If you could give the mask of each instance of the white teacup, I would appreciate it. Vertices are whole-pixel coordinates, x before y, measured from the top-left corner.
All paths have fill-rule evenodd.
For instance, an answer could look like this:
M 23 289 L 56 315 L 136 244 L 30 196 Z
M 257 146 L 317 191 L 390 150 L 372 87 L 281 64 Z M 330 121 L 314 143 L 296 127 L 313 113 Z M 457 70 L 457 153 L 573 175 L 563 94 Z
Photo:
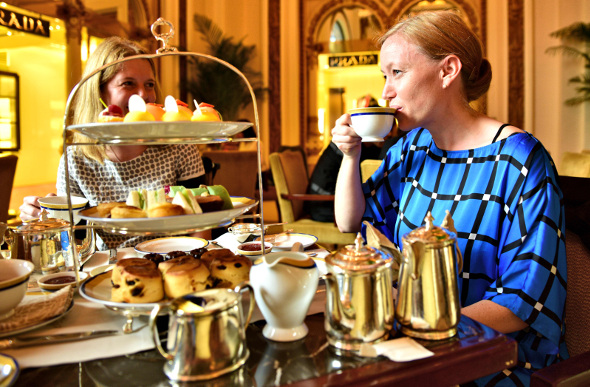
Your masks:
M 363 142 L 380 142 L 384 141 L 384 137 L 391 131 L 395 123 L 395 115 L 396 109 L 388 107 L 367 107 L 363 108 L 352 109 L 347 112 L 351 115 L 352 127 L 361 138 Z
M 49 196 L 47 197 L 39 198 L 39 203 L 41 208 L 46 210 L 49 218 L 55 218 L 65 220 L 69 222 L 68 200 L 67 196 Z M 71 196 L 72 208 L 74 216 L 74 223 L 77 224 L 80 220 L 78 213 L 88 205 L 88 199 L 76 196 Z

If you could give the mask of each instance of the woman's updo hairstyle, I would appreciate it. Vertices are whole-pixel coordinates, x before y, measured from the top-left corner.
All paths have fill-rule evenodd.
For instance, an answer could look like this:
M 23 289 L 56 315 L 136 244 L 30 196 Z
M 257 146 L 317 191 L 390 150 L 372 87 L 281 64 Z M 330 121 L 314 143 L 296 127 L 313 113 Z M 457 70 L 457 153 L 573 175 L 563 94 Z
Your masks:
M 452 11 L 437 11 L 433 12 L 423 12 L 402 20 L 387 31 L 377 42 L 381 47 L 389 37 L 397 34 L 401 35 L 420 48 L 423 53 L 434 60 L 441 60 L 450 55 L 458 56 L 462 64 L 461 76 L 465 95 L 468 102 L 474 101 L 488 91 L 492 76 L 491 66 L 488 60 L 483 57 L 482 43 L 461 18 L 458 14 Z

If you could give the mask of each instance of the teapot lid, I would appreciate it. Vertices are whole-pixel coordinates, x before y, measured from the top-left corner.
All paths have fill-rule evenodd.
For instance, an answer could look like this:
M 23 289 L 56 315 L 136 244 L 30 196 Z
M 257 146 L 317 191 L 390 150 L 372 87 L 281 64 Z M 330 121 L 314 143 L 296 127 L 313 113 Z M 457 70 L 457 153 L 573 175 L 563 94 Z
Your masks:
M 56 218 L 48 218 L 48 213 L 44 208 L 41 212 L 39 219 L 34 219 L 21 225 L 17 227 L 17 232 L 24 234 L 33 234 L 37 233 L 50 232 L 62 230 L 69 229 L 70 223 L 64 220 Z
M 365 246 L 363 239 L 360 233 L 358 233 L 355 239 L 355 245 L 347 245 L 343 247 L 338 251 L 326 258 L 326 263 L 329 265 L 337 266 L 344 270 L 357 271 L 374 270 L 393 262 L 393 257 L 389 254 L 376 248 Z
M 433 224 L 434 218 L 429 210 L 425 218 L 425 225 L 415 229 L 403 236 L 403 239 L 410 241 L 414 241 L 419 240 L 426 244 L 434 247 L 441 246 L 445 246 L 455 241 L 455 234 L 447 229 Z M 445 217 L 445 221 L 443 224 L 448 220 Z

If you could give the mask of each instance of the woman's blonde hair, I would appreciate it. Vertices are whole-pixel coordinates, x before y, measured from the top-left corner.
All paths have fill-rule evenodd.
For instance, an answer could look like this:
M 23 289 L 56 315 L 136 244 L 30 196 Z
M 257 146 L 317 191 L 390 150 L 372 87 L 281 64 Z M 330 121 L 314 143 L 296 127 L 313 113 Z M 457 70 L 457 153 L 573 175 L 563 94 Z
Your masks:
M 402 20 L 391 28 L 377 40 L 380 48 L 388 38 L 394 35 L 400 35 L 413 44 L 419 47 L 422 52 L 433 60 L 440 60 L 450 55 L 458 56 L 462 64 L 461 76 L 465 98 L 470 102 L 485 94 L 489 88 L 492 77 L 491 65 L 488 60 L 483 57 L 483 50 L 481 42 L 458 14 L 452 11 L 437 11 L 433 12 L 423 12 Z
M 83 124 L 97 122 L 99 113 L 104 109 L 101 99 L 101 94 L 105 85 L 121 70 L 122 64 L 107 67 L 81 84 L 72 101 L 72 105 L 68 119 L 68 124 Z M 88 58 L 82 78 L 89 76 L 97 69 L 109 63 L 125 58 L 137 55 L 148 54 L 147 50 L 137 43 L 133 41 L 118 37 L 111 37 L 104 40 Z M 77 146 L 76 151 L 93 160 L 103 163 L 106 157 L 105 146 L 101 145 L 94 145 L 90 146 Z M 76 132 L 73 136 L 73 143 L 92 142 L 89 138 Z M 147 58 L 153 71 L 156 75 L 154 62 Z M 159 88 L 156 81 L 156 97 L 160 96 Z

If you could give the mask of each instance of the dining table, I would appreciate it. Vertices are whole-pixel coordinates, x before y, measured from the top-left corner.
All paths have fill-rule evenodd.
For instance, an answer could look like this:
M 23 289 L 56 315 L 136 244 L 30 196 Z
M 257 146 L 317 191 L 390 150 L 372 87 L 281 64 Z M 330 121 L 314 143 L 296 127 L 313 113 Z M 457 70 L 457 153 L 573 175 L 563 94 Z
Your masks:
M 327 344 L 323 312 L 307 316 L 305 322 L 310 331 L 306 338 L 293 342 L 275 342 L 267 339 L 262 335 L 263 320 L 249 324 L 246 333 L 247 343 L 250 354 L 246 364 L 232 373 L 210 380 L 190 383 L 189 385 L 202 386 L 358 386 L 362 385 L 381 386 L 452 386 L 467 382 L 516 365 L 517 345 L 514 340 L 465 316 L 461 318 L 456 336 L 449 339 L 434 341 L 417 340 L 435 354 L 431 357 L 407 362 L 395 362 L 383 357 L 371 358 L 338 353 Z M 22 369 L 14 386 L 164 386 L 178 385 L 167 378 L 163 371 L 165 360 L 155 349 L 127 355 L 69 364 Z
M 358 386 L 362 385 L 381 386 L 448 386 L 459 385 L 514 366 L 517 358 L 517 343 L 511 338 L 465 316 L 461 317 L 457 329 L 457 334 L 450 338 L 439 340 L 412 339 L 433 353 L 428 357 L 409 361 L 393 361 L 384 356 L 370 357 L 335 349 L 327 341 L 324 314 L 326 300 L 325 287 L 321 281 L 305 320 L 309 332 L 303 339 L 290 342 L 280 342 L 267 339 L 262 332 L 266 322 L 257 308 L 246 330 L 246 342 L 249 353 L 246 363 L 235 371 L 210 380 L 186 383 L 169 380 L 164 371 L 166 360 L 155 347 L 149 323 L 149 315 L 135 316 L 131 319 L 120 312 L 93 303 L 76 293 L 72 310 L 54 324 L 56 329 L 67 329 L 69 325 L 75 325 L 74 330 L 87 329 L 99 330 L 120 329 L 119 335 L 56 345 L 42 345 L 29 348 L 24 352 L 0 350 L 14 357 L 21 364 L 14 386 L 175 386 L 179 385 L 204 386 Z M 166 342 L 168 316 L 159 316 L 157 326 L 161 341 Z M 314 256 L 322 257 L 322 248 L 315 245 L 306 250 Z M 405 336 L 394 327 L 388 340 Z M 44 331 L 53 333 L 51 326 Z M 129 333 L 124 333 L 123 325 Z

